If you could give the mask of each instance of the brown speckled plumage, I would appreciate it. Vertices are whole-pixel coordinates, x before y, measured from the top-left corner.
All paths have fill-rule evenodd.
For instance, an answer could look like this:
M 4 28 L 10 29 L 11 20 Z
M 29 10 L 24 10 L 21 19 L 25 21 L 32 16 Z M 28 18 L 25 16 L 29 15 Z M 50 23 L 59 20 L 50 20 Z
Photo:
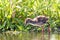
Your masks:
M 46 23 L 47 23 L 48 19 L 48 17 L 44 16 L 37 16 L 37 17 L 33 19 L 29 18 L 28 17 L 25 21 L 25 24 L 30 24 L 34 26 L 40 26 Z

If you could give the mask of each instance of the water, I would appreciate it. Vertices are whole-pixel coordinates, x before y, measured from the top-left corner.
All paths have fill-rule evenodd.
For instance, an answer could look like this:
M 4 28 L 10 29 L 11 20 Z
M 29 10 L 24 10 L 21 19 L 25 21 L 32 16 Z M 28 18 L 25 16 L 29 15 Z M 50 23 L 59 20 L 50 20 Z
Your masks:
M 42 33 L 30 32 L 19 32 L 15 31 L 17 32 L 9 31 L 8 32 L 2 33 L 0 33 L 0 40 L 60 40 L 60 34 L 58 33 L 49 33 L 51 34 L 46 33 L 42 34 Z

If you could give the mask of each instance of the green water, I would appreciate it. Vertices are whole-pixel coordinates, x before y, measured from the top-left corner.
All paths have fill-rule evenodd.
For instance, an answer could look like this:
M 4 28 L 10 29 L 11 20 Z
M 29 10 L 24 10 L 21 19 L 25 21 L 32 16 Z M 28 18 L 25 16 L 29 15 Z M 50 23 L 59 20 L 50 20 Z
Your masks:
M 0 40 L 60 40 L 60 34 L 58 33 L 49 33 L 51 34 L 46 33 L 42 34 L 42 33 L 30 32 L 11 32 L 13 31 L 9 32 L 9 31 L 5 33 L 0 33 Z

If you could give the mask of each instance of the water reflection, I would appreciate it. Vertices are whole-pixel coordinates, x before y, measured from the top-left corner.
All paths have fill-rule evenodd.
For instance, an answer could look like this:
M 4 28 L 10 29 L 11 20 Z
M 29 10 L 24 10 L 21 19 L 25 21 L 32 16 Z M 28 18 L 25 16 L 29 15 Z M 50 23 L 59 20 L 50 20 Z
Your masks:
M 51 34 L 47 33 L 41 33 L 29 32 L 8 32 L 4 33 L 0 33 L 0 40 L 60 40 L 60 33 L 49 33 Z

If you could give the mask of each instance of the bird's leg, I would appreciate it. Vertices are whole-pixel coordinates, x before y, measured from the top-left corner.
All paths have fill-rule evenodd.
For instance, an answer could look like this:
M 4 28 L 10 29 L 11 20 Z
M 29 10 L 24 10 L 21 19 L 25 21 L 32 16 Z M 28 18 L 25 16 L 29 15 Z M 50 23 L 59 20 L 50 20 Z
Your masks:
M 48 40 L 50 40 L 50 33 L 51 29 L 50 31 L 50 26 L 48 26 Z
M 44 33 L 44 27 L 42 25 L 42 33 Z
M 44 36 L 44 26 L 42 26 L 42 36 Z
M 44 26 L 42 26 L 42 40 L 44 40 Z
M 50 26 L 48 26 L 48 32 L 50 36 Z

